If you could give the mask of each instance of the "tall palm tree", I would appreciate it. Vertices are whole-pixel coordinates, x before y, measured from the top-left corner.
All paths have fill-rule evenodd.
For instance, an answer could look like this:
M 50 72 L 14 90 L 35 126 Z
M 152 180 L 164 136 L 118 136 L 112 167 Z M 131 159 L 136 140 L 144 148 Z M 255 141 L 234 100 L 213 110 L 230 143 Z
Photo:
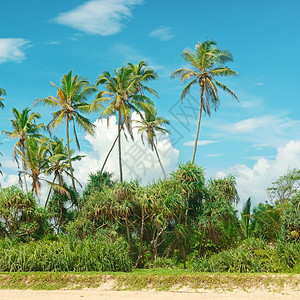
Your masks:
M 3 97 L 1 97 L 2 96 L 6 96 L 6 91 L 4 89 L 0 88 L 0 103 L 0 108 L 4 108 L 3 99 L 4 101 Z
M 63 175 L 65 174 L 71 177 L 71 174 L 69 173 L 70 167 L 68 160 L 68 154 L 67 145 L 65 145 L 62 138 L 60 139 L 54 137 L 52 141 L 50 141 L 48 164 L 47 168 L 45 172 L 48 175 L 52 174 L 54 175 L 52 183 L 53 185 L 58 178 L 58 184 L 63 187 L 64 182 Z M 84 157 L 83 155 L 79 155 L 73 156 L 75 150 L 71 149 L 71 161 L 77 161 Z M 45 203 L 45 209 L 47 206 L 47 204 L 50 197 L 53 186 L 51 184 L 49 190 Z M 74 179 L 80 184 L 76 178 Z
M 40 114 L 33 112 L 28 108 L 26 108 L 21 111 L 13 107 L 12 112 L 14 119 L 10 119 L 13 131 L 1 131 L 5 134 L 10 138 L 18 139 L 14 147 L 13 153 L 13 157 L 18 164 L 18 153 L 22 152 L 23 156 L 21 157 L 26 157 L 26 142 L 29 137 L 42 138 L 40 131 L 45 128 L 44 123 L 36 124 L 36 120 L 40 118 Z M 27 170 L 23 159 L 22 160 L 22 168 L 23 172 Z M 28 191 L 25 173 L 23 174 L 26 191 Z M 21 151 L 17 151 L 18 148 Z
M 229 76 L 238 75 L 236 72 L 224 65 L 228 62 L 233 61 L 232 54 L 228 51 L 219 49 L 214 41 L 209 40 L 202 43 L 199 42 L 195 47 L 195 51 L 188 49 L 184 50 L 182 54 L 184 61 L 190 64 L 192 68 L 182 68 L 177 70 L 172 73 L 171 78 L 179 77 L 182 82 L 189 81 L 183 90 L 181 96 L 182 102 L 186 96 L 194 85 L 199 85 L 200 91 L 200 97 L 199 114 L 192 161 L 194 162 L 197 147 L 200 125 L 202 114 L 202 110 L 210 116 L 211 112 L 211 104 L 216 111 L 219 104 L 218 88 L 231 95 L 238 100 L 237 95 L 225 85 L 216 79 L 221 76 Z
M 159 133 L 165 134 L 169 132 L 169 131 L 162 126 L 171 123 L 167 120 L 159 116 L 157 116 L 157 111 L 158 110 L 153 107 L 151 110 L 145 113 L 145 117 L 142 117 L 142 119 L 136 121 L 139 125 L 135 127 L 138 128 L 138 132 L 139 134 L 140 132 L 143 143 L 144 143 L 143 135 L 146 134 L 147 141 L 150 146 L 152 151 L 155 151 L 156 155 L 165 178 L 166 180 L 166 174 L 159 156 L 157 149 L 157 137 L 156 132 L 161 132 Z
M 94 126 L 88 118 L 84 117 L 81 113 L 86 113 L 90 112 L 90 104 L 87 103 L 87 97 L 97 90 L 94 86 L 90 85 L 88 81 L 76 75 L 72 76 L 72 70 L 68 74 L 64 74 L 61 80 L 60 88 L 51 82 L 51 85 L 57 89 L 57 97 L 49 96 L 46 98 L 35 100 L 34 104 L 40 102 L 54 107 L 58 107 L 60 109 L 52 113 L 52 117 L 53 117 L 48 126 L 54 129 L 64 121 L 66 124 L 67 150 L 73 189 L 76 193 L 75 181 L 73 171 L 71 159 L 70 140 L 69 127 L 71 122 L 73 125 L 75 138 L 78 149 L 80 149 L 80 145 L 77 136 L 76 129 L 76 125 L 83 129 L 87 133 L 94 135 Z
M 126 128 L 131 138 L 133 139 L 131 115 L 134 111 L 139 113 L 142 111 L 147 111 L 152 104 L 152 102 L 146 95 L 138 93 L 140 92 L 142 78 L 134 76 L 133 73 L 132 66 L 126 65 L 118 69 L 114 69 L 115 76 L 111 75 L 108 71 L 103 72 L 98 78 L 96 85 L 100 84 L 105 86 L 106 90 L 100 91 L 96 97 L 92 104 L 92 109 L 102 107 L 103 103 L 109 101 L 109 105 L 105 108 L 100 117 L 106 116 L 109 124 L 109 117 L 113 115 L 117 115 L 118 121 L 118 143 L 119 159 L 120 181 L 123 182 L 122 162 L 121 143 L 121 131 Z M 144 85 L 142 89 L 145 89 Z

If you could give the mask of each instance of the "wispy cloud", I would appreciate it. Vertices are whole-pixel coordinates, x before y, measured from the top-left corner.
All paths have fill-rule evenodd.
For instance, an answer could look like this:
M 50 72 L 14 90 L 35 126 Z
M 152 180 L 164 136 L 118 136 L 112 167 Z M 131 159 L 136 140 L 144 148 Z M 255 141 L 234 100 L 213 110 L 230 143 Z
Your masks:
M 255 83 L 254 85 L 259 86 L 263 86 L 265 84 L 262 82 L 257 82 L 259 83 Z
M 59 41 L 49 41 L 45 43 L 47 44 L 45 45 L 58 45 L 62 43 Z
M 151 37 L 157 38 L 162 41 L 167 41 L 172 39 L 176 36 L 172 33 L 172 31 L 170 27 L 163 27 L 161 26 L 150 32 L 149 35 Z
M 65 25 L 89 34 L 95 34 L 105 36 L 116 34 L 122 30 L 125 22 L 132 18 L 132 10 L 135 5 L 142 4 L 143 0 L 91 0 L 67 12 L 61 13 L 55 18 L 55 21 L 60 24 Z
M 257 129 L 266 129 L 266 130 L 270 129 L 277 133 L 281 133 L 284 130 L 291 128 L 296 127 L 300 125 L 300 120 L 292 120 L 286 117 L 278 116 L 273 116 L 267 115 L 261 117 L 244 119 L 235 123 L 222 126 L 222 131 L 233 133 L 247 133 L 252 132 Z
M 6 62 L 10 61 L 14 61 L 19 63 L 23 61 L 26 57 L 24 52 L 23 52 L 26 47 L 30 46 L 30 41 L 26 40 L 22 38 L 1 38 L 0 41 L 0 64 Z
M 204 156 L 209 157 L 217 157 L 224 156 L 224 154 L 207 154 Z
M 239 141 L 247 141 L 253 143 L 253 146 L 258 148 L 270 147 L 277 148 L 284 143 L 287 143 L 291 139 L 299 139 L 299 132 L 300 120 L 295 120 L 291 119 L 284 114 L 277 114 L 275 115 L 266 115 L 259 117 L 245 119 L 234 123 L 224 125 L 219 124 L 213 128 L 219 133 L 214 134 L 212 138 L 218 139 L 226 137 L 226 138 L 230 137 L 231 140 L 235 139 Z
M 218 142 L 214 140 L 201 140 L 203 141 L 198 141 L 197 144 L 198 146 L 202 146 Z M 183 144 L 185 146 L 194 146 L 195 141 L 188 141 Z
M 139 62 L 143 60 L 147 62 L 149 68 L 151 68 L 155 70 L 156 71 L 160 70 L 164 68 L 164 66 L 155 63 L 153 59 L 149 57 L 147 57 L 143 55 L 138 51 L 132 47 L 125 44 L 120 43 L 113 45 L 113 53 L 117 53 L 119 57 L 120 57 L 124 58 L 125 62 L 139 63 Z

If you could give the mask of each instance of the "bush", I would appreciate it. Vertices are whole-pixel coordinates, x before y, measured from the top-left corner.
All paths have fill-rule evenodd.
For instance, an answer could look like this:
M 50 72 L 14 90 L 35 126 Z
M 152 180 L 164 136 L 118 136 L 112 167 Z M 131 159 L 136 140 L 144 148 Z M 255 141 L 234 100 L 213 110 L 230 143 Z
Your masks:
M 250 239 L 241 244 L 238 248 L 220 252 L 209 257 L 203 257 L 196 261 L 194 265 L 194 270 L 204 272 L 271 272 L 275 273 L 280 272 L 290 272 L 297 269 L 300 263 L 300 243 L 292 244 L 294 243 L 275 246 L 271 244 L 265 244 L 263 241 L 259 240 Z
M 27 240 L 40 238 L 41 236 L 49 231 L 45 213 L 43 209 L 39 208 L 32 193 L 24 193 L 18 186 L 11 186 L 11 187 L 0 189 L 0 237 L 5 237 L 10 239 Z
M 129 255 L 129 251 L 127 243 L 122 239 L 118 239 L 114 242 L 103 241 L 93 238 L 89 238 L 82 240 L 71 237 L 58 237 L 56 240 L 46 239 L 37 242 L 21 243 L 17 243 L 4 240 L 0 241 L 0 271 L 18 271 L 22 272 L 39 271 L 74 271 L 78 272 L 85 271 L 122 271 L 127 272 L 131 270 L 132 264 Z

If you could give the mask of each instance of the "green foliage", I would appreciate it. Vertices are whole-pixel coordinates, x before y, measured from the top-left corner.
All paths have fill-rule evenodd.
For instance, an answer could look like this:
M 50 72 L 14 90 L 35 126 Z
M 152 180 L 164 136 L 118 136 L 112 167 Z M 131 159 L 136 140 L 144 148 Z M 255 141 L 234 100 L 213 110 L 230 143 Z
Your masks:
M 249 229 L 251 214 L 251 198 L 248 198 L 248 199 L 245 204 L 243 208 L 242 207 L 241 218 L 241 225 L 245 238 L 248 238 L 249 236 Z
M 28 239 L 37 238 L 44 233 L 47 228 L 47 224 L 45 218 L 46 217 L 44 211 L 38 207 L 34 197 L 32 193 L 25 194 L 23 191 L 16 186 L 12 186 L 8 188 L 4 188 L 0 190 L 0 236 L 12 239 Z
M 83 192 L 83 199 L 84 199 L 96 192 L 101 192 L 105 185 L 106 186 L 112 187 L 115 183 L 112 179 L 113 174 L 104 171 L 103 173 L 99 171 L 98 172 L 89 174 L 89 179 L 87 184 Z
M 285 174 L 285 175 L 279 177 L 276 181 L 272 183 L 272 187 L 267 189 L 269 196 L 269 197 L 273 202 L 278 203 L 284 203 L 290 199 L 294 195 L 299 191 L 300 185 L 300 170 L 296 169 L 293 169 Z
M 128 246 L 123 239 L 118 239 L 114 241 L 101 240 L 93 238 L 82 240 L 77 239 L 70 236 L 68 237 L 61 236 L 53 240 L 43 240 L 35 242 L 29 242 L 28 244 L 5 241 L 0 241 L 0 271 L 18 272 L 41 271 L 106 271 L 122 271 L 127 272 L 131 270 L 131 261 L 128 254 Z
M 221 252 L 210 257 L 204 257 L 197 260 L 194 265 L 194 270 L 204 272 L 271 272 L 275 273 L 280 272 L 289 272 L 293 271 L 293 268 L 298 268 L 300 263 L 300 243 L 292 244 L 287 244 L 279 246 L 275 246 L 272 244 L 266 244 L 263 240 L 255 239 L 247 239 L 239 247 Z
M 280 231 L 280 208 L 276 206 L 266 203 L 259 203 L 257 207 L 254 207 L 252 216 L 252 220 L 250 225 L 250 229 L 254 237 L 266 239 L 264 240 L 268 241 L 274 241 L 278 238 Z
M 285 206 L 283 211 L 281 223 L 282 223 L 282 232 L 285 237 L 289 240 L 300 240 L 300 191 L 299 191 L 288 201 L 287 202 Z
M 57 232 L 64 232 L 65 227 L 68 222 L 73 219 L 74 214 L 74 210 L 78 205 L 76 196 L 75 192 L 71 186 L 68 187 L 66 184 L 63 184 L 64 189 L 68 192 L 68 195 L 64 193 L 64 194 L 58 192 L 54 192 L 51 197 L 49 203 L 47 207 L 48 216 L 51 221 L 50 223 Z
M 223 200 L 229 203 L 230 204 L 236 204 L 240 201 L 239 196 L 236 187 L 236 181 L 234 176 L 232 175 L 228 175 L 227 177 L 221 178 L 217 178 L 210 180 L 208 188 L 209 190 L 210 195 L 213 201 L 217 199 Z

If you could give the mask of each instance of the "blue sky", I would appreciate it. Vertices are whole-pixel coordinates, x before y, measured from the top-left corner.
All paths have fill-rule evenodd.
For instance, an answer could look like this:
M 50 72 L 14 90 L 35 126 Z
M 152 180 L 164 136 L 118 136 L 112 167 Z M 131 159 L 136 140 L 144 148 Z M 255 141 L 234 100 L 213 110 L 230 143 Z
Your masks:
M 264 189 L 277 177 L 290 168 L 300 168 L 300 103 L 299 99 L 300 89 L 298 72 L 300 41 L 299 1 L 255 1 L 232 1 L 126 0 L 63 1 L 11 0 L 2 5 L 0 24 L 0 87 L 7 91 L 5 102 L 6 107 L 1 113 L 1 129 L 10 130 L 10 112 L 13 107 L 20 109 L 31 105 L 35 99 L 55 94 L 55 89 L 49 85 L 50 81 L 58 84 L 63 74 L 71 70 L 93 82 L 101 72 L 119 67 L 128 62 L 137 63 L 143 59 L 158 72 L 160 79 L 151 83 L 161 97 L 155 101 L 159 114 L 171 120 L 171 133 L 169 140 L 175 150 L 166 155 L 165 162 L 172 171 L 178 162 L 190 160 L 193 149 L 190 145 L 195 136 L 196 120 L 191 109 L 198 105 L 191 97 L 183 104 L 179 103 L 182 86 L 178 79 L 170 79 L 171 72 L 185 65 L 180 55 L 184 48 L 193 48 L 197 42 L 213 38 L 220 48 L 230 50 L 235 60 L 229 66 L 239 73 L 240 77 L 223 80 L 239 96 L 240 104 L 228 96 L 220 93 L 221 107 L 209 117 L 205 116 L 202 122 L 196 161 L 204 167 L 208 176 L 223 175 L 230 172 L 237 175 L 241 197 L 254 196 L 259 202 L 265 199 Z M 2 137 L 4 184 L 10 182 L 7 175 L 16 173 L 11 161 L 13 142 Z M 104 152 L 99 140 L 91 143 L 81 132 L 81 141 L 86 154 L 95 157 L 95 151 Z M 46 124 L 50 119 L 50 109 L 39 106 L 32 109 L 40 111 Z M 191 92 L 192 97 L 198 101 L 199 93 L 196 89 Z M 63 136 L 64 127 L 57 132 Z M 96 121 L 97 114 L 90 117 Z

